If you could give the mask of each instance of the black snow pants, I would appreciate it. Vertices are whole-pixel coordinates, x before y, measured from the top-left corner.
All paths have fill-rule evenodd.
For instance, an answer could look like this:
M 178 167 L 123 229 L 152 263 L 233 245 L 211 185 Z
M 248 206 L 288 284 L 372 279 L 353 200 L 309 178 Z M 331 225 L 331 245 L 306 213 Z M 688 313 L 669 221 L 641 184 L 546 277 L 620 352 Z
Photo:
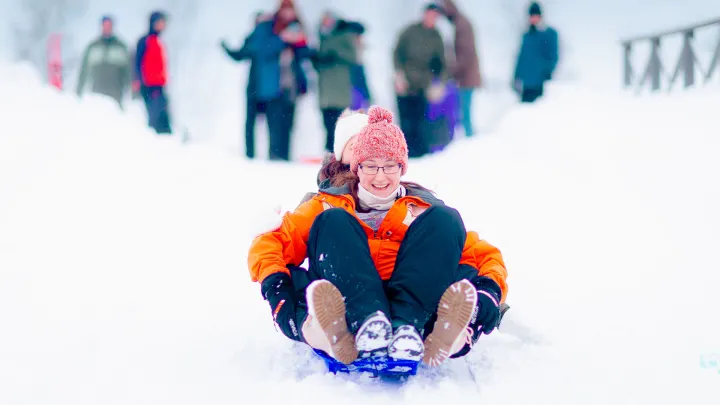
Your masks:
M 141 89 L 141 93 L 144 100 L 148 117 L 148 125 L 154 129 L 159 134 L 170 134 L 172 133 L 168 98 L 164 88 L 158 86 L 156 87 L 144 87 Z
M 269 135 L 269 160 L 290 161 L 290 156 L 291 132 L 294 114 L 294 103 L 283 96 L 281 96 L 264 103 Z
M 334 134 L 336 126 L 337 121 L 342 113 L 344 109 L 334 108 L 323 108 L 322 111 L 323 121 L 326 132 L 326 136 L 325 149 L 326 152 L 333 152 L 334 148 Z
M 424 127 L 427 120 L 427 113 L 428 103 L 424 95 L 417 95 L 397 96 L 397 103 L 401 129 L 405 135 L 408 147 L 408 154 L 410 158 L 418 158 L 426 155 L 429 151 Z
M 380 278 L 370 254 L 367 236 L 357 219 L 342 209 L 334 208 L 325 211 L 316 218 L 310 231 L 307 247 L 309 266 L 307 271 L 296 267 L 291 269 L 293 284 L 303 298 L 308 284 L 317 279 L 325 279 L 333 283 L 345 298 L 347 324 L 351 333 L 356 333 L 364 320 L 377 311 L 382 311 L 392 322 L 394 328 L 407 324 L 414 326 L 424 338 L 428 335 L 436 318 L 437 306 L 442 295 L 451 284 L 464 278 L 470 279 L 478 274 L 471 266 L 458 266 L 466 238 L 466 231 L 459 213 L 454 209 L 438 206 L 429 208 L 410 225 L 398 253 L 394 270 L 390 279 L 385 281 Z M 305 316 L 307 305 L 302 301 L 298 307 Z

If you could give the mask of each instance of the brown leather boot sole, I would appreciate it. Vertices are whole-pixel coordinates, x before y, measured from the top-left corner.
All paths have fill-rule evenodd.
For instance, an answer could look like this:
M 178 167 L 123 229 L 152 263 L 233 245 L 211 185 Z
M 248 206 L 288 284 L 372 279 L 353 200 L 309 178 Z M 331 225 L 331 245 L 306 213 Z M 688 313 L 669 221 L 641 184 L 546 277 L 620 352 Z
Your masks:
M 330 282 L 324 281 L 313 287 L 311 299 L 316 319 L 327 338 L 330 343 L 331 349 L 333 353 L 328 353 L 337 360 L 345 364 L 350 364 L 358 358 L 358 352 L 355 346 L 355 339 L 349 331 L 347 327 L 346 318 L 346 309 L 342 295 L 336 287 Z
M 425 350 L 423 360 L 425 364 L 431 367 L 439 366 L 451 355 L 450 351 L 455 341 L 466 328 L 470 321 L 477 301 L 477 290 L 468 280 L 462 280 L 451 285 L 443 294 L 438 305 L 437 318 L 433 330 L 425 340 Z

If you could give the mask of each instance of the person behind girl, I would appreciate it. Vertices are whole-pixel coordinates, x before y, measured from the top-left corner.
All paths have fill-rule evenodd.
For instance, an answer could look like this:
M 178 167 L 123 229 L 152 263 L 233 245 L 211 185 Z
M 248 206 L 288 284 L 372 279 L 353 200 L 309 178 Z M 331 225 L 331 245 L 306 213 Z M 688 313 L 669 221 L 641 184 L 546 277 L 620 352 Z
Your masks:
M 262 296 L 268 301 L 275 321 L 287 337 L 323 352 L 347 365 L 361 357 L 375 357 L 421 361 L 429 366 L 438 366 L 448 359 L 465 355 L 481 334 L 489 334 L 495 329 L 500 318 L 500 306 L 507 298 L 507 271 L 500 251 L 466 228 L 458 211 L 446 205 L 423 186 L 400 180 L 408 168 L 408 151 L 404 136 L 388 110 L 373 106 L 368 113 L 368 123 L 355 137 L 351 152 L 349 170 L 336 173 L 311 199 L 284 215 L 278 228 L 255 237 L 249 249 L 248 264 L 252 282 L 260 282 Z M 307 270 L 299 267 L 306 259 L 310 262 Z

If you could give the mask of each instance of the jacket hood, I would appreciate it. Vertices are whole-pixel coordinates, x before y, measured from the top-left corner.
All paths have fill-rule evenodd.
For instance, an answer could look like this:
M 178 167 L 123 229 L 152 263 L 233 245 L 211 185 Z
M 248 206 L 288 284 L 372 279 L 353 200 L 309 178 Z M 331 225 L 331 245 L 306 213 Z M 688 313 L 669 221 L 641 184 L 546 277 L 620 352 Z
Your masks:
M 443 8 L 444 14 L 448 19 L 453 20 L 459 15 L 459 11 L 456 4 L 455 4 L 453 0 L 445 0 L 443 3 Z
M 154 24 L 159 20 L 166 19 L 166 15 L 164 12 L 160 11 L 155 11 L 151 13 L 149 21 L 149 32 L 152 34 L 158 34 L 158 32 L 156 32 L 154 28 Z

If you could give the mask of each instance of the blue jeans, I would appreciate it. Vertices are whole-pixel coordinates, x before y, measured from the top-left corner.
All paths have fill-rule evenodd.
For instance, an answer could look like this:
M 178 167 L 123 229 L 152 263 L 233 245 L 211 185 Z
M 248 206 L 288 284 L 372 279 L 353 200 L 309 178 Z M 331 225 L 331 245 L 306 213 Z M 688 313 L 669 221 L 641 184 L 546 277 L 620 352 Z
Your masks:
M 460 88 L 459 93 L 460 109 L 461 121 L 467 137 L 474 135 L 472 123 L 472 119 L 471 115 L 472 109 L 472 100 L 474 89 L 472 88 Z
M 473 92 L 476 90 L 472 88 L 459 88 L 458 91 L 460 98 L 460 122 L 462 122 L 463 127 L 466 136 L 472 136 L 474 133 L 472 125 L 472 100 Z

